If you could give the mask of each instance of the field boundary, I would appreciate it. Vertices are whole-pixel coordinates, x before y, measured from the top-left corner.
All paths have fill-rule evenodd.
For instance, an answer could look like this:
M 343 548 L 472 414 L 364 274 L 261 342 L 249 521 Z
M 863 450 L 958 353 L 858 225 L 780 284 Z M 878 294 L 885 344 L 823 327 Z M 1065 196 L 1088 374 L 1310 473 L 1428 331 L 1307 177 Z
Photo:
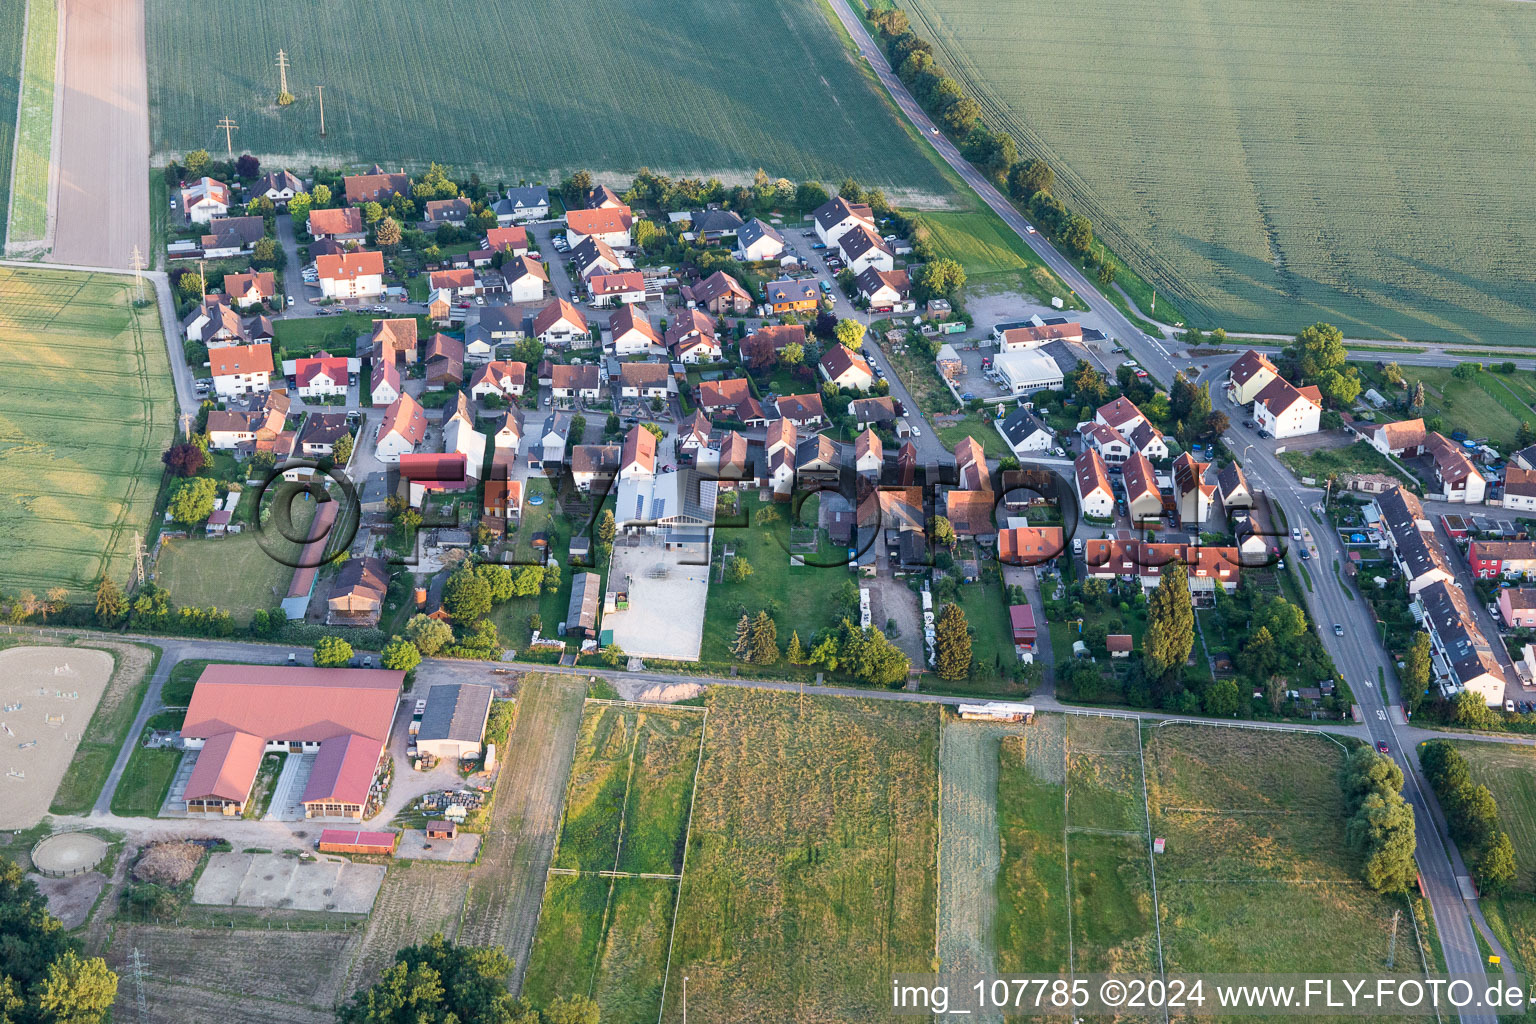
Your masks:
M 668 952 L 663 978 L 657 1022 L 661 1024 L 665 1012 L 667 987 L 670 979 L 670 966 L 675 942 L 676 928 L 683 890 L 682 878 L 686 873 L 686 863 L 691 841 L 691 829 L 698 788 L 698 779 L 702 766 L 705 739 L 707 735 L 708 706 L 702 708 L 704 712 L 695 771 L 690 797 L 688 824 L 685 829 L 683 858 L 679 875 L 672 919 L 669 929 Z
M 1150 809 L 1142 734 L 1143 730 L 1139 724 L 1136 730 L 1138 741 L 1138 754 L 1143 794 L 1143 806 L 1148 859 L 1153 902 L 1153 917 L 1157 942 L 1160 979 L 1166 982 L 1166 975 L 1163 946 L 1161 938 L 1161 919 L 1156 876 L 1154 848 L 1150 817 Z M 1165 1005 L 1163 1016 L 1168 1021 L 1168 1011 Z
M 1155 727 L 1160 728 L 1170 725 L 1211 726 L 1220 728 L 1243 729 L 1254 731 L 1273 731 L 1323 737 L 1334 743 L 1348 754 L 1349 749 L 1343 742 L 1326 730 L 1298 728 L 1293 726 L 1178 718 L 1158 719 Z

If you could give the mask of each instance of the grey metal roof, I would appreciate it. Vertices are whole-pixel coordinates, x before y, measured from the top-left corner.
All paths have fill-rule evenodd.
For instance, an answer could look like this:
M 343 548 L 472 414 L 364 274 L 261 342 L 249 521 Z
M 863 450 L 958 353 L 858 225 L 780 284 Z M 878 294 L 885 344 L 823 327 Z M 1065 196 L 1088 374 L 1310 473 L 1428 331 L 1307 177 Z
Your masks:
M 489 686 L 477 684 L 437 684 L 429 691 L 417 738 L 418 742 L 425 740 L 452 740 L 478 743 L 481 739 L 493 695 L 493 689 Z

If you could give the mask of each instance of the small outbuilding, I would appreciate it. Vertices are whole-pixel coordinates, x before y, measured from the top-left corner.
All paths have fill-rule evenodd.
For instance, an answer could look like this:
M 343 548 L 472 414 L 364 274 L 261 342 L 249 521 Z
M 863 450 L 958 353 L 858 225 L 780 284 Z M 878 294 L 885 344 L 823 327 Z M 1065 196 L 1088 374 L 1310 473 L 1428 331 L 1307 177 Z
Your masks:
M 324 829 L 319 840 L 319 851 L 326 853 L 361 854 L 385 856 L 392 856 L 395 852 L 400 833 L 379 831 L 365 831 L 346 829 Z
M 457 825 L 452 822 L 444 820 L 438 820 L 427 823 L 426 828 L 426 837 L 431 840 L 454 840 L 457 836 Z
M 440 758 L 477 759 L 481 755 L 483 738 L 494 693 L 490 686 L 478 684 L 440 684 L 432 687 L 427 696 L 415 742 L 419 752 Z
M 1133 650 L 1134 640 L 1131 634 L 1111 634 L 1106 637 L 1106 647 L 1112 658 L 1129 658 Z

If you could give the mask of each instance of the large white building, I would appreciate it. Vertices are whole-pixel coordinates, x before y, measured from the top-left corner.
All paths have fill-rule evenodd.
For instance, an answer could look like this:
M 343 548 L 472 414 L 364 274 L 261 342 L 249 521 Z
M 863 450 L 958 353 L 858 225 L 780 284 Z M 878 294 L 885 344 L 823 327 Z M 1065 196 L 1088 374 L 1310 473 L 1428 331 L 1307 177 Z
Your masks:
M 1060 389 L 1064 382 L 1064 374 L 1053 358 L 1038 348 L 1000 352 L 994 359 L 993 368 L 1000 385 L 1013 394 L 1024 394 L 1043 389 Z
M 1258 425 L 1278 439 L 1307 435 L 1319 431 L 1322 395 L 1316 386 L 1295 388 L 1282 378 L 1276 377 L 1258 395 L 1253 404 L 1254 418 Z

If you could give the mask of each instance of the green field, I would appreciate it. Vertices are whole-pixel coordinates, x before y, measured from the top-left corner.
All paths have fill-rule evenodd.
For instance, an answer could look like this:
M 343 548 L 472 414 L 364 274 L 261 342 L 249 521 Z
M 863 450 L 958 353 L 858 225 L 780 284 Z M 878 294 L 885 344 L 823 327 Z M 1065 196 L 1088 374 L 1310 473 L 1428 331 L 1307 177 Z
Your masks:
M 1425 419 L 1440 418 L 1445 434 L 1454 429 L 1465 430 L 1470 437 L 1487 439 L 1489 443 L 1505 452 L 1513 450 L 1516 433 L 1522 421 L 1536 421 L 1536 374 L 1522 370 L 1508 375 L 1485 370 L 1466 380 L 1452 376 L 1453 367 L 1400 367 L 1410 389 L 1417 381 L 1425 384 L 1426 400 L 1422 415 Z M 1388 397 L 1395 397 L 1399 392 L 1383 383 L 1373 362 L 1358 362 L 1364 380 Z
M 1457 742 L 1455 747 L 1466 758 L 1473 782 L 1489 788 L 1498 806 L 1500 824 L 1509 835 L 1514 847 L 1520 875 L 1514 887 L 1529 893 L 1536 893 L 1536 749 L 1495 743 Z
M 1531 344 L 1536 276 L 1523 242 L 1536 224 L 1536 193 L 1525 126 L 1536 116 L 1536 86 L 1528 56 L 1536 47 L 1536 6 L 1500 0 L 1408 7 L 1387 1 L 1241 0 L 1216 6 L 1199 0 L 1091 0 L 1067 5 L 1031 0 L 901 0 L 917 33 L 933 43 L 936 58 L 980 104 L 991 126 L 1011 131 L 1025 154 L 1045 157 L 1056 170 L 1056 194 L 1089 217 L 1110 247 L 1203 327 L 1288 332 L 1320 319 L 1335 323 L 1348 335 Z M 1042 55 L 1076 55 L 1070 75 Z
M 0 267 L 0 427 L 0 589 L 42 591 L 58 585 L 80 594 L 104 571 L 125 582 L 132 568 L 132 536 L 148 529 L 162 472 L 159 456 L 171 439 L 176 412 L 163 336 L 155 306 L 134 310 L 132 281 L 114 276 Z
M 975 210 L 923 214 L 922 222 L 929 230 L 932 243 L 939 254 L 956 259 L 966 271 L 967 290 L 972 292 L 1021 291 L 1047 303 L 1052 297 L 1060 297 L 1070 309 L 1087 309 L 1085 305 L 991 209 L 983 207 Z
M 27 0 L 27 26 L 13 193 L 8 240 L 13 241 L 35 241 L 43 238 L 47 228 L 47 205 L 51 164 L 55 69 L 59 19 L 56 0 Z
M 932 706 L 747 691 L 718 686 L 707 693 L 709 715 L 663 1020 L 681 1021 L 680 977 L 688 975 L 690 1019 L 754 1021 L 871 1021 L 893 1019 L 887 1007 L 891 972 L 929 970 L 935 944 L 938 771 L 938 711 Z
M 705 717 L 697 708 L 646 708 L 593 702 L 585 706 L 564 803 L 560 833 L 524 983 L 524 993 L 537 1004 L 563 996 L 590 995 L 601 1007 L 604 1021 L 651 1024 L 659 1014 L 680 874 Z
M 115 816 L 156 817 L 167 796 L 183 752 L 168 748 L 148 749 L 139 744 L 134 749 L 111 798 L 110 809 Z M 175 729 L 181 726 L 186 713 L 181 711 L 166 711 L 150 717 L 141 736 L 148 735 L 153 729 Z
M 994 932 L 998 970 L 1063 971 L 1070 955 L 1075 970 L 1158 970 L 1159 952 L 1167 973 L 1306 971 L 1372 972 L 1384 970 L 1394 910 L 1406 905 L 1368 891 L 1344 842 L 1343 800 L 1336 780 L 1344 750 L 1324 737 L 1183 725 L 1147 729 L 1138 745 L 1137 724 L 1124 720 L 1045 716 L 1020 737 L 1003 741 L 996 802 L 1003 849 Z M 1405 914 L 1397 945 L 1397 971 L 1420 971 L 1410 914 Z M 1166 850 L 1151 862 L 1146 848 L 1149 834 L 1167 840 Z M 1155 868 L 1156 906 L 1150 883 Z
M 1299 477 L 1309 477 L 1322 482 L 1332 474 L 1353 473 L 1381 473 L 1409 483 L 1414 482 L 1383 455 L 1364 441 L 1358 441 L 1345 447 L 1283 452 L 1277 457 Z
M 287 593 L 295 569 L 276 558 L 258 542 L 258 534 L 248 527 L 247 532 L 221 537 L 166 538 L 154 563 L 158 582 L 167 589 L 176 606 L 204 608 L 215 607 L 230 612 L 238 624 L 247 625 L 255 611 L 275 609 Z M 267 544 L 285 547 L 289 562 L 296 561 L 302 544 L 288 541 L 274 530 L 267 534 Z M 301 503 L 295 510 L 293 530 L 305 530 L 312 515 L 313 503 Z
M 282 0 L 255 21 L 237 0 L 213 0 L 189 25 L 184 4 L 153 0 L 146 5 L 152 147 L 158 158 L 216 144 L 214 122 L 227 114 L 241 125 L 234 144 L 269 161 L 423 166 L 432 159 L 489 177 L 551 179 L 562 169 L 588 167 L 602 178 L 625 176 L 640 168 L 748 179 L 760 166 L 773 176 L 836 182 L 849 173 L 868 183 L 898 187 L 892 195 L 949 196 L 953 189 L 831 25 L 831 13 L 815 0 L 784 0 L 768 5 L 741 0 L 702 5 L 643 0 L 618 6 L 587 0 L 558 4 L 484 4 L 452 0 L 426 7 L 396 1 L 376 10 L 361 33 L 351 9 Z M 278 48 L 287 50 L 292 106 L 276 107 Z M 467 34 L 464 46 L 439 46 L 445 24 Z M 323 86 L 327 136 L 320 138 L 316 85 Z
M 27 0 L 0 0 L 0 214 L 9 210 L 11 188 L 12 168 L 24 36 L 23 27 Z M 8 216 L 0 215 L 0 245 L 5 242 Z

